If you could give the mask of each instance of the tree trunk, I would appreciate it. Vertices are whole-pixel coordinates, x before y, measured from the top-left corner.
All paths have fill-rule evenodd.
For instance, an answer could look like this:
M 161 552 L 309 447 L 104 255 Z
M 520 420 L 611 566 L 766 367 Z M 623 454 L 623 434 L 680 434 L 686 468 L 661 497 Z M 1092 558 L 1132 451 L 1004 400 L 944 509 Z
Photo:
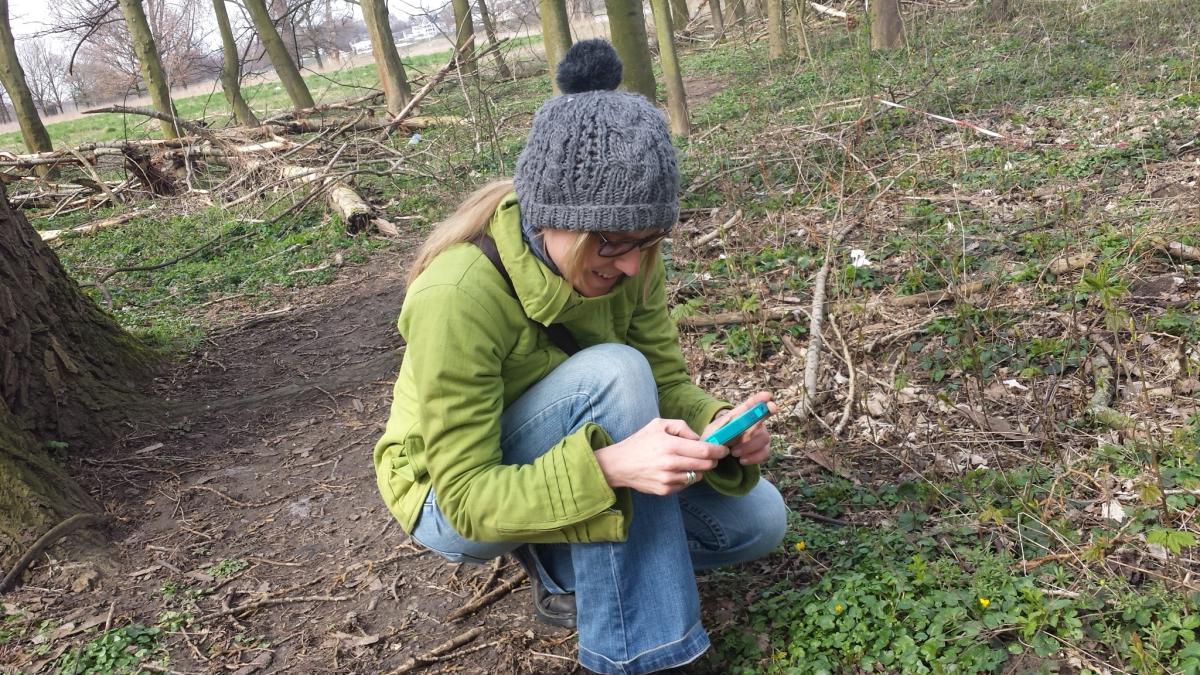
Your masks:
M 412 95 L 403 65 L 400 59 L 390 27 L 387 4 L 386 0 L 361 0 L 363 14 L 372 46 L 372 50 L 385 93 L 388 111 L 393 115 L 399 114 L 407 104 Z
M 156 44 L 140 0 L 117 0 L 125 20 L 148 94 L 155 109 L 174 118 L 176 114 L 170 95 L 170 87 L 160 59 Z M 160 122 L 165 138 L 175 138 L 180 135 L 174 124 L 167 121 Z
M 484 0 L 477 0 L 480 15 L 489 44 L 494 45 L 498 42 L 493 20 L 492 21 L 488 11 L 487 6 Z M 509 80 L 513 79 L 512 73 L 507 65 L 499 48 L 496 48 L 491 51 L 497 64 L 498 74 L 501 79 Z
M 709 0 L 710 14 L 714 32 L 714 38 L 717 42 L 721 42 L 724 38 L 725 28 L 724 16 L 722 10 L 721 0 Z
M 872 17 L 871 34 L 871 43 L 872 49 L 894 49 L 900 47 L 902 43 L 902 26 L 900 17 L 898 0 L 872 0 L 870 7 Z
M 670 5 L 673 29 L 681 30 L 687 26 L 690 16 L 690 11 L 686 0 L 670 0 Z M 652 14 L 655 11 L 652 5 Z
M 656 86 L 651 65 L 651 60 L 641 0 L 604 0 L 609 19 L 611 40 L 623 64 L 622 85 L 628 90 L 642 94 L 652 102 L 656 102 Z
M 734 22 L 740 22 L 744 20 L 747 14 L 744 0 L 731 0 L 729 10 L 731 17 Z
M 456 28 L 455 46 L 458 51 L 459 69 L 464 75 L 473 76 L 477 71 L 477 66 L 474 61 L 474 31 L 471 13 L 471 0 L 452 0 L 453 11 Z
M 1011 17 L 1010 9 L 1008 0 L 990 0 L 987 5 L 984 16 L 985 23 L 1004 23 L 1009 21 Z
M 257 34 L 264 47 L 273 66 L 293 105 L 298 109 L 314 107 L 315 103 L 294 61 L 268 13 L 264 0 L 244 0 L 245 7 L 250 14 Z M 126 3 L 131 0 L 121 0 Z
M 20 212 L 12 209 L 0 184 L 0 569 L 6 569 L 39 535 L 74 513 L 100 511 L 94 501 L 46 454 L 45 444 L 51 441 L 76 442 L 91 448 L 111 437 L 122 410 L 141 400 L 134 386 L 151 371 L 152 356 L 80 292 L 50 250 Z
M 0 0 L 0 79 L 13 104 L 24 142 L 29 152 L 41 152 L 53 150 L 51 140 L 38 114 L 21 65 L 18 59 L 8 13 L 8 0 Z
M 539 11 L 549 75 L 554 93 L 559 93 L 556 77 L 557 64 L 572 45 L 572 41 L 565 0 L 539 0 Z
M 768 22 L 769 58 L 772 60 L 781 59 L 787 52 L 786 23 L 783 0 L 765 0 L 766 5 Z
M 243 97 L 240 88 L 240 75 L 239 52 L 233 35 L 224 0 L 213 0 L 213 6 L 222 42 L 223 58 L 223 65 L 220 77 L 225 96 L 239 124 L 249 127 L 259 127 L 259 121 Z
M 660 60 L 667 90 L 669 126 L 673 134 L 685 137 L 690 136 L 690 124 L 685 92 L 675 49 L 671 11 L 669 0 L 651 0 L 651 6 L 654 18 L 659 49 Z

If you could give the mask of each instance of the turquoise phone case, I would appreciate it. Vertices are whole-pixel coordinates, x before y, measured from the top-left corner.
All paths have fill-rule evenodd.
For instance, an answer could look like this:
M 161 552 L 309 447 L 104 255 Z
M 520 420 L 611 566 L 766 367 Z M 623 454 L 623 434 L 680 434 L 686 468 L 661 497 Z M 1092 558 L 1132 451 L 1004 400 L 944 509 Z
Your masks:
M 764 401 L 760 403 L 729 421 L 708 437 L 704 439 L 705 442 L 724 445 L 743 433 L 753 425 L 769 416 L 770 412 L 768 406 Z

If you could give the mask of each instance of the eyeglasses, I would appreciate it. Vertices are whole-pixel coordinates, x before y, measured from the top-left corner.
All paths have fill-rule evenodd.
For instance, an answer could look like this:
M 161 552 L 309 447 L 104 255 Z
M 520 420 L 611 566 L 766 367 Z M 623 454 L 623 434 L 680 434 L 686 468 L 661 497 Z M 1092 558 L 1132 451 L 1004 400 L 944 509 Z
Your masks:
M 668 236 L 669 232 L 663 232 L 639 239 L 611 241 L 602 234 L 596 234 L 599 241 L 597 255 L 608 258 L 621 256 L 635 249 L 643 251 L 648 249 L 659 243 Z

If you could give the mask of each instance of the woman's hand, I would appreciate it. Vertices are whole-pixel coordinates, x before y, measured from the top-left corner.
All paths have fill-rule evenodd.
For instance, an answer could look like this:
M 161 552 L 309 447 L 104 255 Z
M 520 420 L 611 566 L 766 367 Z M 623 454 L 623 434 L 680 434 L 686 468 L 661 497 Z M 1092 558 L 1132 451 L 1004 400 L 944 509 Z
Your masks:
M 751 427 L 729 445 L 730 453 L 739 459 L 741 465 L 750 465 L 759 464 L 766 460 L 769 455 L 770 443 L 770 433 L 766 430 L 764 422 L 760 421 Z M 706 438 L 718 429 L 728 420 L 761 402 L 767 402 L 772 415 L 777 411 L 777 405 L 771 401 L 772 397 L 769 392 L 760 392 L 753 395 L 732 410 L 721 411 L 705 429 L 700 437 Z
M 685 421 L 672 419 L 655 419 L 637 432 L 620 442 L 595 451 L 595 457 L 610 487 L 628 487 L 646 494 L 665 495 L 679 491 L 699 480 L 704 472 L 715 467 L 718 459 L 726 455 L 728 451 L 724 446 L 701 442 Z

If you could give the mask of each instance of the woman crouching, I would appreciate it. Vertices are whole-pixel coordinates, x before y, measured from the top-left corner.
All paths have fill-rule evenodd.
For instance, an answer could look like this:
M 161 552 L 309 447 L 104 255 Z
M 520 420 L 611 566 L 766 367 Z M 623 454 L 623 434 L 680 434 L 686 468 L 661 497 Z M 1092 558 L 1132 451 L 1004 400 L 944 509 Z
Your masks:
M 726 446 L 701 442 L 725 417 L 771 399 L 764 391 L 735 407 L 692 385 L 666 304 L 663 263 L 657 246 L 677 221 L 679 180 L 674 149 L 662 114 L 641 95 L 615 91 L 622 67 L 611 45 L 596 39 L 574 45 L 557 68 L 562 95 L 549 99 L 537 113 L 511 182 L 493 183 L 476 192 L 428 238 L 414 265 L 398 326 L 407 344 L 386 432 L 373 452 L 379 487 L 392 514 L 415 541 L 453 562 L 479 563 L 512 552 L 530 574 L 536 615 L 544 622 L 579 630 L 579 663 L 599 673 L 645 673 L 677 668 L 695 660 L 710 646 L 701 618 L 694 572 L 763 557 L 781 542 L 787 510 L 776 488 L 759 477 L 759 466 L 768 456 L 770 435 L 760 423 Z

